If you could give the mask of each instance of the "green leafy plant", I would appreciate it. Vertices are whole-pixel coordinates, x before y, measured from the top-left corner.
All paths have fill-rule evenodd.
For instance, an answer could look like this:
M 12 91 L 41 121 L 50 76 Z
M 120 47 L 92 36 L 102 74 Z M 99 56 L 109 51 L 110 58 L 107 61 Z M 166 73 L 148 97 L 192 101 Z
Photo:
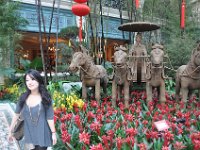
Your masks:
M 173 79 L 169 79 L 165 80 L 166 90 L 170 93 L 168 94 L 172 94 L 176 92 L 174 91 L 176 83 L 175 82 Z
M 21 58 L 20 61 L 20 63 L 23 68 L 24 69 L 20 71 L 24 72 L 22 71 L 27 71 L 28 69 L 32 69 L 41 70 L 43 66 L 42 65 L 42 59 L 39 57 L 34 58 L 32 61 L 25 59 Z
M 59 33 L 59 37 L 63 38 L 64 39 L 75 39 L 79 34 L 79 28 L 76 26 L 68 26 L 70 27 L 62 28 Z M 85 37 L 85 33 L 83 29 L 82 31 L 82 37 L 84 38 Z
M 107 72 L 109 77 L 112 78 L 113 70 L 112 63 L 108 61 L 105 61 L 105 66 L 104 66 Z M 102 65 L 104 65 L 104 62 L 102 62 Z

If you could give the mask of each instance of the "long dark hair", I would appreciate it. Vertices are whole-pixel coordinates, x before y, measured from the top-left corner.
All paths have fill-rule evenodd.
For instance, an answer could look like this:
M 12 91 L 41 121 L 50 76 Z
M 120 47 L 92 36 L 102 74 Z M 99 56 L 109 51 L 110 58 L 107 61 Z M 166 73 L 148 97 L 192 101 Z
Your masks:
M 42 100 L 42 104 L 46 107 L 50 106 L 52 102 L 51 96 L 47 90 L 44 84 L 44 82 L 43 78 L 37 70 L 31 69 L 27 71 L 24 76 L 24 83 L 26 80 L 26 76 L 29 75 L 36 80 L 39 84 L 39 93 L 41 94 Z M 23 107 L 24 104 L 29 95 L 30 95 L 31 91 L 28 89 L 26 84 L 25 83 L 26 88 L 26 92 L 21 95 L 19 99 L 20 106 Z

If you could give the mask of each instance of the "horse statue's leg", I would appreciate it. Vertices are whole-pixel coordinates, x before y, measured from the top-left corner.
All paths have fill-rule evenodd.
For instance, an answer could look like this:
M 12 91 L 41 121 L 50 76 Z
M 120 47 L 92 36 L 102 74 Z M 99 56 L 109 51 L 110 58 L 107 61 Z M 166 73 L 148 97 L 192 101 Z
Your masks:
M 188 87 L 181 87 L 182 100 L 185 104 L 187 102 L 188 94 L 189 92 Z
M 106 97 L 107 95 L 107 86 L 105 85 L 103 85 L 103 96 Z
M 142 62 L 143 62 L 141 68 L 142 66 L 141 71 L 141 81 L 144 82 L 146 81 L 146 68 L 147 64 L 144 58 L 143 57 Z
M 114 79 L 113 78 L 112 85 L 112 105 L 115 109 L 116 105 L 116 95 L 117 85 Z
M 100 91 L 101 93 L 100 84 L 100 79 L 97 79 L 97 80 L 95 84 L 95 98 L 97 101 L 100 106 Z
M 180 79 L 181 81 L 179 74 L 180 74 L 179 71 L 181 69 L 178 69 L 176 75 L 176 79 L 175 92 L 175 100 L 178 101 L 180 100 L 180 92 L 181 86 Z
M 166 102 L 165 93 L 165 84 L 164 79 L 161 83 L 161 84 L 159 88 L 160 88 L 159 99 L 161 103 L 165 103 Z
M 179 82 L 176 82 L 175 91 L 175 100 L 178 101 L 180 100 L 180 87 L 181 89 L 180 84 Z
M 87 100 L 87 88 L 84 81 L 82 81 L 82 98 L 86 100 Z
M 198 89 L 198 95 L 199 97 L 198 98 L 200 103 L 200 89 Z
M 146 82 L 146 90 L 147 98 L 147 102 L 148 104 L 151 100 L 152 102 L 152 95 L 153 97 L 152 92 L 152 85 L 151 87 L 150 82 Z
M 125 108 L 129 108 L 129 82 L 127 79 L 124 84 L 124 96 L 125 104 Z
M 175 92 L 176 92 L 175 96 L 176 100 L 180 101 L 178 100 L 180 100 L 180 95 L 181 89 L 183 85 L 182 84 L 184 83 L 181 83 L 185 80 L 183 78 L 185 77 L 182 77 L 182 75 L 186 67 L 186 65 L 184 65 L 180 66 L 177 70 L 176 75 L 176 81 Z
M 108 79 L 107 78 L 103 78 L 103 83 L 102 84 L 104 97 L 108 96 L 107 95 L 107 91 Z
M 188 95 L 188 99 L 191 99 L 193 94 L 193 90 L 189 90 Z
M 122 85 L 117 85 L 117 99 L 120 100 L 121 99 L 122 91 Z

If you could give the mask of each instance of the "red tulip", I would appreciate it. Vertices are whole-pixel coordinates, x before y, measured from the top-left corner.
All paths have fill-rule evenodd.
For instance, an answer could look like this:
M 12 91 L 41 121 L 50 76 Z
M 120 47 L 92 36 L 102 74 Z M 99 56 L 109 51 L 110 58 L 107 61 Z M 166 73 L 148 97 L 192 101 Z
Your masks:
M 90 146 L 90 150 L 104 150 L 102 144 L 100 142 L 98 145 L 94 145 Z
M 129 128 L 127 129 L 126 130 L 126 135 L 132 137 L 133 137 L 138 133 L 137 130 L 138 129 L 133 128 Z
M 67 131 L 63 131 L 61 135 L 61 140 L 62 138 L 63 143 L 67 143 L 65 142 L 70 143 L 71 137 L 71 136 Z
M 82 142 L 87 145 L 91 144 L 90 143 L 90 134 L 88 133 L 82 132 L 84 133 L 80 133 L 79 136 L 80 142 Z
M 122 150 L 121 149 L 123 142 L 121 138 L 122 137 L 118 137 L 116 138 L 117 148 L 118 150 Z
M 139 143 L 141 144 L 138 144 L 139 149 L 142 150 L 147 150 L 147 146 L 143 143 Z
M 90 126 L 91 130 L 97 132 L 98 135 L 100 135 L 100 129 L 101 131 L 102 124 L 100 124 L 97 122 L 93 122 Z
M 175 150 L 181 150 L 186 148 L 186 146 L 181 142 L 176 141 L 173 145 Z

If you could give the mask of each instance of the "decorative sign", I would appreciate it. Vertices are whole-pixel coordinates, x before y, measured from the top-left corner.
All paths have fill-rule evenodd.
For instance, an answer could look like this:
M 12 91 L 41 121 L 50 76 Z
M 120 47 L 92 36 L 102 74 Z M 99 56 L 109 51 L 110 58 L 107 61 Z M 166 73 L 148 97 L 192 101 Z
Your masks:
M 166 124 L 166 120 L 163 120 L 155 122 L 154 123 L 158 131 L 162 131 L 168 129 L 169 127 L 167 123 Z

